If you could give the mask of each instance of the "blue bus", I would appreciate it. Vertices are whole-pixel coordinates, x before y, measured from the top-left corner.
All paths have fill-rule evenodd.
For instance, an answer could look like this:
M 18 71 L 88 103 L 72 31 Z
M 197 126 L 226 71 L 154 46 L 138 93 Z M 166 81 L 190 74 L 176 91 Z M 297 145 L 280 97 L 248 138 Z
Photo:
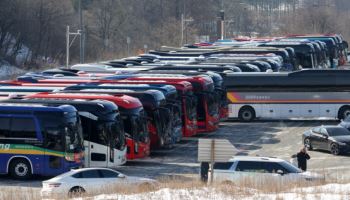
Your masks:
M 39 104 L 32 104 L 28 105 L 22 104 L 0 104 L 0 174 L 9 174 L 18 179 L 28 179 L 33 175 L 54 176 L 68 171 L 73 168 L 78 168 L 82 166 L 84 162 L 84 148 L 81 123 L 76 109 L 72 105 L 50 106 L 46 106 Z

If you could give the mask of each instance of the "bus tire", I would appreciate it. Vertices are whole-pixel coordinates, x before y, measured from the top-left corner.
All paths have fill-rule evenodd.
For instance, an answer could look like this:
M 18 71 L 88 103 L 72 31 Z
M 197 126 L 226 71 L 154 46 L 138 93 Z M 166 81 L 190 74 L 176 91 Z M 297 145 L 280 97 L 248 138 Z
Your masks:
M 16 158 L 12 160 L 9 165 L 9 171 L 11 176 L 16 179 L 20 179 L 24 180 L 25 179 L 29 179 L 32 175 L 32 171 L 30 163 L 25 159 L 23 158 Z
M 240 121 L 245 122 L 249 122 L 255 119 L 256 116 L 255 111 L 251 106 L 243 106 L 239 111 L 239 112 L 238 116 Z
M 339 109 L 338 114 L 338 119 L 340 120 L 344 119 L 348 116 L 350 115 L 350 106 L 343 106 Z
M 75 198 L 80 197 L 86 192 L 85 189 L 79 186 L 76 186 L 74 187 L 69 190 L 68 197 L 71 198 Z

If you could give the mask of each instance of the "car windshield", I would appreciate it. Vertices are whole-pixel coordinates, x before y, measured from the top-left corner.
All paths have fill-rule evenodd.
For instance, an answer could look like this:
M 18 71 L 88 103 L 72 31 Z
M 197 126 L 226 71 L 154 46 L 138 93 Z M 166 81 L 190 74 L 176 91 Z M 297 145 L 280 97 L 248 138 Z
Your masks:
M 278 163 L 285 168 L 289 173 L 302 173 L 302 170 L 296 167 L 290 163 L 286 161 L 283 161 Z
M 349 132 L 346 128 L 340 127 L 336 127 L 332 128 L 327 128 L 328 135 L 331 136 L 337 136 L 350 135 L 350 130 Z

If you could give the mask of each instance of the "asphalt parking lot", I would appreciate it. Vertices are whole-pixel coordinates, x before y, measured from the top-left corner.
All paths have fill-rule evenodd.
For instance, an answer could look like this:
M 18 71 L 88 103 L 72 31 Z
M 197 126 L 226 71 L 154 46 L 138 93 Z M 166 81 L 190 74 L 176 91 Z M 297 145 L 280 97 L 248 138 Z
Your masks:
M 239 155 L 254 155 L 278 157 L 289 161 L 291 155 L 297 153 L 302 146 L 301 136 L 304 131 L 312 127 L 320 125 L 333 125 L 339 123 L 336 121 L 260 121 L 249 123 L 241 123 L 236 121 L 222 122 L 219 130 L 214 133 L 203 134 L 197 137 L 187 138 L 173 148 L 168 150 L 159 150 L 151 154 L 151 157 L 143 160 L 129 162 L 124 166 L 119 167 L 118 170 L 128 175 L 143 176 L 153 178 L 157 178 L 170 176 L 180 177 L 184 179 L 189 179 L 198 178 L 199 170 L 199 164 L 197 161 L 197 144 L 199 138 L 210 138 L 227 139 L 239 149 Z M 350 165 L 350 155 L 334 156 L 327 152 L 315 151 L 310 151 L 311 160 L 308 163 L 308 169 L 312 171 L 317 171 L 326 174 L 329 179 L 342 178 L 346 180 L 350 180 L 350 172 L 347 170 Z M 13 186 L 36 187 L 41 187 L 41 182 L 45 178 L 41 178 L 30 181 L 17 181 L 4 176 L 0 178 L 0 186 Z
M 190 178 L 198 177 L 199 169 L 199 164 L 197 161 L 197 144 L 199 138 L 210 138 L 227 139 L 239 149 L 239 155 L 254 155 L 278 157 L 289 161 L 291 156 L 299 151 L 302 146 L 301 136 L 303 132 L 315 126 L 324 125 L 334 125 L 338 123 L 337 121 L 320 121 L 264 121 L 249 123 L 241 123 L 234 121 L 226 122 L 222 123 L 220 129 L 214 133 L 204 134 L 197 137 L 187 139 L 180 144 L 176 145 L 175 149 L 158 151 L 152 154 L 150 159 L 143 161 L 138 161 L 130 162 L 125 166 L 121 167 L 120 170 L 127 174 L 142 176 L 140 175 L 156 178 L 163 176 L 178 176 Z M 350 174 L 347 169 L 350 164 L 350 155 L 334 156 L 327 152 L 315 151 L 310 151 L 311 160 L 308 163 L 308 170 L 317 171 L 321 173 L 325 173 L 330 179 L 339 178 L 350 180 Z

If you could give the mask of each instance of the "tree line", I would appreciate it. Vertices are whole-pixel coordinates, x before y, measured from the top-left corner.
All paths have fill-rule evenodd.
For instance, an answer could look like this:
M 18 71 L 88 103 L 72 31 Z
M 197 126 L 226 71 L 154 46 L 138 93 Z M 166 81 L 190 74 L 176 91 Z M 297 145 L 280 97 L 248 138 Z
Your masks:
M 182 43 L 190 43 L 198 41 L 202 38 L 213 41 L 219 37 L 218 25 L 220 9 L 225 11 L 225 35 L 227 39 L 239 36 L 263 36 L 294 33 L 307 33 L 320 32 L 324 33 L 341 32 L 346 38 L 350 35 L 350 31 L 347 30 L 350 4 L 349 0 L 205 0 L 81 0 L 83 20 L 83 28 L 85 35 L 85 56 L 87 63 L 103 59 L 108 59 L 135 54 L 148 49 L 155 49 L 161 45 L 178 46 Z M 0 0 L 0 60 L 5 60 L 15 65 L 23 67 L 39 67 L 49 65 L 64 64 L 66 43 L 66 26 L 70 26 L 71 31 L 75 32 L 80 28 L 79 21 L 79 0 Z M 79 43 L 77 39 L 71 47 L 71 56 L 72 62 L 79 62 Z M 183 40 L 180 39 L 182 30 L 184 35 Z

